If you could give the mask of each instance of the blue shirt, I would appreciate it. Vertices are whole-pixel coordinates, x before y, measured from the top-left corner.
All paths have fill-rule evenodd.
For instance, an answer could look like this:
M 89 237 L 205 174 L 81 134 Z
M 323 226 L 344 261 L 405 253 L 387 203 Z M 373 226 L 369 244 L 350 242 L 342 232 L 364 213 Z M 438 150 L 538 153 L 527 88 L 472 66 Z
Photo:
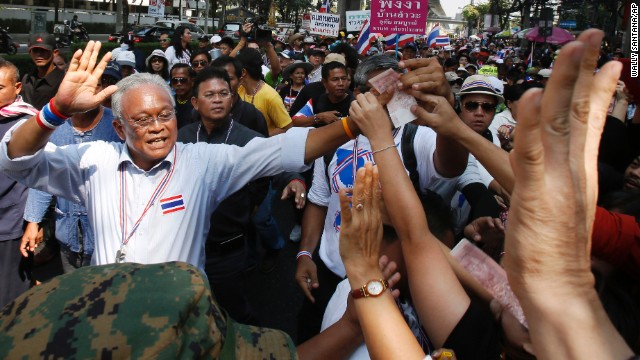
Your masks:
M 92 254 L 94 247 L 94 235 L 87 216 L 87 212 L 84 206 L 61 197 L 57 197 L 56 208 L 56 226 L 55 235 L 59 242 L 69 247 L 71 251 L 79 252 L 81 248 L 78 229 L 81 229 L 83 242 L 82 247 L 83 254 Z M 51 136 L 49 141 L 58 146 L 82 143 L 99 140 L 121 142 L 112 125 L 113 115 L 111 110 L 103 107 L 104 111 L 102 117 L 96 126 L 89 130 L 84 132 L 76 130 L 69 120 L 57 129 Z M 35 189 L 30 189 L 24 216 L 25 221 L 40 223 L 41 222 L 51 201 L 52 195 Z

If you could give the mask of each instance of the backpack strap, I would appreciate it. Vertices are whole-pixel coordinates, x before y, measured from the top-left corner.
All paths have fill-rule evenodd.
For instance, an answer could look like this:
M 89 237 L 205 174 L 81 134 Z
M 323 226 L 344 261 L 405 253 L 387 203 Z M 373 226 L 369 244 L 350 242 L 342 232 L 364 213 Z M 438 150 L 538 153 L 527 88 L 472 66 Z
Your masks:
M 417 193 L 421 193 L 419 182 L 419 174 L 417 168 L 417 160 L 413 144 L 418 127 L 418 125 L 408 123 L 404 125 L 401 141 L 401 146 L 402 158 L 405 168 L 408 170 L 410 179 Z

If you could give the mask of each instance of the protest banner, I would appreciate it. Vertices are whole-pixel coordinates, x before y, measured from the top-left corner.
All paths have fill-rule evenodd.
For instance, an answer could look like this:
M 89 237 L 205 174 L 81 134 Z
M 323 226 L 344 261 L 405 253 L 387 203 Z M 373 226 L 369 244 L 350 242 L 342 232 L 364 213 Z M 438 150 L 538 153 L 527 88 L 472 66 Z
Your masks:
M 399 34 L 413 34 L 422 35 L 426 33 L 426 29 L 428 6 L 428 1 L 424 0 L 371 0 L 371 11 L 370 22 L 371 32 L 387 35 L 396 33 Z
M 346 28 L 347 32 L 359 32 L 367 19 L 368 21 L 370 17 L 370 10 L 365 10 L 363 11 L 346 11 Z
M 148 11 L 148 15 L 157 17 L 161 17 L 164 16 L 165 8 L 165 4 L 164 0 L 150 0 L 149 2 Z
M 337 37 L 339 33 L 340 19 L 339 15 L 324 13 L 316 12 L 312 12 L 310 20 L 310 26 L 309 30 L 310 34 L 334 37 Z

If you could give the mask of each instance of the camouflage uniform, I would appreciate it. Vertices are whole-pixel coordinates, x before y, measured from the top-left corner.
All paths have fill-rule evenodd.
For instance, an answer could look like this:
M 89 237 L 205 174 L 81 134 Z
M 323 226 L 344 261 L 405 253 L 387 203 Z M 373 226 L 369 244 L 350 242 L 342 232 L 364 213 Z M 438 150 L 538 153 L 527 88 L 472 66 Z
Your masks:
M 90 359 L 151 358 L 184 359 L 205 358 L 236 359 L 297 359 L 296 350 L 289 336 L 282 331 L 237 324 L 214 301 L 207 281 L 196 267 L 183 263 L 174 262 L 161 264 L 145 265 L 126 263 L 81 268 L 70 274 L 59 276 L 44 284 L 33 288 L 5 307 L 0 314 L 0 359 L 37 358 Z

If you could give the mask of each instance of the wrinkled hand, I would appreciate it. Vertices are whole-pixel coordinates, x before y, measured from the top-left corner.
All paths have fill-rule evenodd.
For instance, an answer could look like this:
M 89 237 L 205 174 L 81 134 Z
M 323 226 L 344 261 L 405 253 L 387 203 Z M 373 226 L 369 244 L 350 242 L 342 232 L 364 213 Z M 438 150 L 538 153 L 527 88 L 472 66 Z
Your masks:
M 618 80 L 615 90 L 615 96 L 618 101 L 623 100 L 628 100 L 627 97 L 627 93 L 624 81 Z
M 499 259 L 501 253 L 502 253 L 505 235 L 505 230 L 501 220 L 498 218 L 491 218 L 489 215 L 484 217 L 479 217 L 464 227 L 463 231 L 466 238 L 476 242 L 482 243 L 482 250 L 494 259 Z
M 21 241 L 20 249 L 21 255 L 28 258 L 28 252 L 34 252 L 39 244 L 43 241 L 43 229 L 39 227 L 39 224 L 34 222 L 28 222 L 26 227 Z
M 295 279 L 298 284 L 307 298 L 313 303 L 315 303 L 315 299 L 312 295 L 311 290 L 319 287 L 319 284 L 317 276 L 317 268 L 314 262 L 310 257 L 306 256 L 302 256 L 298 258 L 296 271 L 295 275 Z
M 445 98 L 451 106 L 455 106 L 455 98 L 448 82 L 445 77 L 443 68 L 435 58 L 421 58 L 401 61 L 398 65 L 402 68 L 410 69 L 410 71 L 400 77 L 401 89 L 410 90 L 415 90 L 412 94 L 416 98 L 415 92 L 437 95 Z
M 305 206 L 306 202 L 306 195 L 307 197 L 305 185 L 302 181 L 298 179 L 294 179 L 288 183 L 286 187 L 282 190 L 281 201 L 290 198 L 293 194 L 295 203 L 297 209 L 301 209 Z
M 389 92 L 378 95 L 373 91 L 357 95 L 356 100 L 352 102 L 349 112 L 350 117 L 356 124 L 362 133 L 366 136 L 373 142 L 381 136 L 384 138 L 390 137 L 392 124 L 387 112 L 382 104 L 386 104 L 393 95 L 393 89 Z
M 521 300 L 533 301 L 554 298 L 575 298 L 576 294 L 586 294 L 593 291 L 594 281 L 591 271 L 590 242 L 597 196 L 597 157 L 599 141 L 609 103 L 620 74 L 620 62 L 608 62 L 594 76 L 602 35 L 602 31 L 591 29 L 582 33 L 576 41 L 564 46 L 554 66 L 554 71 L 545 90 L 533 89 L 526 92 L 518 103 L 520 117 L 517 130 L 523 134 L 516 139 L 514 149 L 509 155 L 515 178 L 515 187 L 512 194 L 504 262 L 512 288 Z
M 458 116 L 455 111 L 446 98 L 417 91 L 410 91 L 409 93 L 416 98 L 420 106 L 414 105 L 410 110 L 419 118 L 413 122 L 416 124 L 430 127 L 440 135 L 451 137 L 457 135 L 460 131 L 465 129 L 466 126 Z
M 347 274 L 351 273 L 350 269 L 365 270 L 378 270 L 379 249 L 382 238 L 382 227 L 380 209 L 381 188 L 380 190 L 378 169 L 369 162 L 363 168 L 358 169 L 351 198 L 348 197 L 347 189 L 342 189 L 340 193 L 341 221 L 339 249 Z
M 102 60 L 97 62 L 101 46 L 100 42 L 89 41 L 86 46 L 84 51 L 78 49 L 74 54 L 66 74 L 54 98 L 54 104 L 58 111 L 63 114 L 69 116 L 75 113 L 84 112 L 95 108 L 103 101 L 114 93 L 117 89 L 117 85 L 111 85 L 104 89 L 98 86 L 102 75 L 108 62 L 111 58 L 111 53 L 109 52 L 103 56 Z

